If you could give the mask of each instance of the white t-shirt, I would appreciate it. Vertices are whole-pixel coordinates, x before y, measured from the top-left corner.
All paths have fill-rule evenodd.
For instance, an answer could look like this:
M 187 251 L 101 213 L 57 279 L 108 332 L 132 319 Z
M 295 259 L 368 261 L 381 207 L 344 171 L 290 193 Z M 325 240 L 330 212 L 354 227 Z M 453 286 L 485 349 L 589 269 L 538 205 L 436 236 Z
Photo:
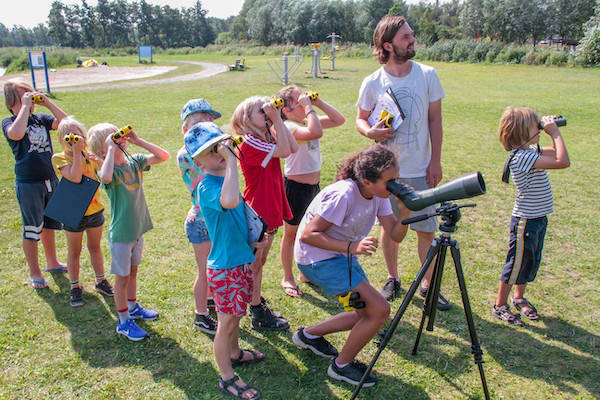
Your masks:
M 377 217 L 393 214 L 389 198 L 374 197 L 368 200 L 362 196 L 356 183 L 350 179 L 344 179 L 336 182 L 324 188 L 311 202 L 299 226 L 294 249 L 296 263 L 305 265 L 332 258 L 341 255 L 345 255 L 345 252 L 338 252 L 322 249 L 305 243 L 300 240 L 302 233 L 306 226 L 317 214 L 332 224 L 324 233 L 334 239 L 348 241 L 360 241 L 368 235 Z
M 285 160 L 284 172 L 286 176 L 305 174 L 320 171 L 322 163 L 321 157 L 319 139 L 307 141 L 298 141 L 298 148 L 297 152 L 290 154 Z M 293 121 L 287 120 L 283 122 L 292 134 L 299 128 L 304 126 Z
M 399 78 L 388 74 L 383 67 L 380 68 L 363 80 L 359 93 L 359 97 L 356 106 L 365 111 L 373 111 L 379 97 L 390 87 L 391 87 L 405 115 L 405 119 L 396 132 L 394 137 L 384 142 L 395 154 L 399 163 L 400 177 L 405 178 L 424 177 L 431 158 L 430 135 L 428 121 L 428 114 L 429 104 L 445 97 L 445 93 L 438 76 L 434 68 L 410 60 L 412 66 L 410 72 L 407 76 Z

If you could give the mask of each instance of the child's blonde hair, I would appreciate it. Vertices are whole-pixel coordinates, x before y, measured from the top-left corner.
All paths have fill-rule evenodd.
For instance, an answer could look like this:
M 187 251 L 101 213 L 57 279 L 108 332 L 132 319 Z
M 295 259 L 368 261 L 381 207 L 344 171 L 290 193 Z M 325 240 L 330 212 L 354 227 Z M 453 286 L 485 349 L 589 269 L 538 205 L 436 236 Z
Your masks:
M 266 103 L 270 102 L 270 98 L 266 96 L 253 96 L 242 101 L 236 108 L 230 120 L 230 124 L 236 135 L 243 135 L 257 128 L 252 123 L 250 119 L 253 107 L 259 102 Z
M 35 91 L 26 81 L 21 78 L 14 78 L 9 80 L 4 84 L 3 91 L 4 89 L 5 102 L 7 109 L 12 113 L 12 108 L 17 102 L 20 98 L 18 91 L 18 89 L 22 89 L 28 92 L 33 92 Z
M 111 136 L 119 130 L 115 125 L 108 123 L 101 123 L 93 126 L 89 129 L 88 134 L 88 145 L 90 146 L 90 150 L 98 157 L 103 158 L 103 154 L 107 152 L 106 145 L 106 141 L 107 137 Z
M 187 116 L 182 124 L 181 128 L 183 135 L 193 126 L 200 122 L 211 122 L 214 118 L 211 114 L 203 112 L 197 112 Z
M 500 142 L 507 151 L 515 149 L 529 142 L 530 138 L 530 130 L 532 126 L 537 126 L 539 119 L 535 111 L 530 108 L 524 107 L 507 107 L 504 112 L 500 120 L 498 133 Z
M 78 121 L 72 116 L 67 116 L 61 120 L 57 129 L 57 135 L 66 153 L 72 153 L 72 146 L 66 145 L 65 147 L 64 136 L 70 133 L 73 133 L 82 137 L 86 143 L 86 147 L 84 148 L 84 152 L 88 152 L 87 145 L 87 132 L 83 124 Z

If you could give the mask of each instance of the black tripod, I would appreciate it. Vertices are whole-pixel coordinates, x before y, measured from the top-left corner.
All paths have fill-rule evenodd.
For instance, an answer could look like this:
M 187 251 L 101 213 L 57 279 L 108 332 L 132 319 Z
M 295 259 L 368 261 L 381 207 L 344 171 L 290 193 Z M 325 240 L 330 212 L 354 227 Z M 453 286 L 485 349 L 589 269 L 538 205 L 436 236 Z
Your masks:
M 443 219 L 439 227 L 441 232 L 440 236 L 434 239 L 421 268 L 403 300 L 392 322 L 385 332 L 376 352 L 367 369 L 363 375 L 350 400 L 355 399 L 375 364 L 379 356 L 390 340 L 404 313 L 432 262 L 435 257 L 435 264 L 431 283 L 425 301 L 423 313 L 412 354 L 416 355 L 419 342 L 426 317 L 428 318 L 427 331 L 433 331 L 437 301 L 439 295 L 447 248 L 450 248 L 455 267 L 471 341 L 471 351 L 474 357 L 474 362 L 478 366 L 485 398 L 489 400 L 489 394 L 483 368 L 482 352 L 476 333 L 460 258 L 459 246 L 456 240 L 451 239 L 451 233 L 456 231 L 456 224 L 461 217 L 460 208 L 467 207 L 475 207 L 475 204 L 465 204 L 459 206 L 451 202 L 443 202 L 434 214 L 420 216 L 401 221 L 405 225 L 439 215 Z

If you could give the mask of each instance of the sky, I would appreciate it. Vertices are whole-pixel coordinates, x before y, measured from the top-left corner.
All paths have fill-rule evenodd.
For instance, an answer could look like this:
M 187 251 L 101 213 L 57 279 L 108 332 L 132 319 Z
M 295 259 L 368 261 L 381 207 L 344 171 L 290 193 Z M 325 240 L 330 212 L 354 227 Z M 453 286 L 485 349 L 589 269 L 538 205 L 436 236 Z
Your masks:
M 16 1 L 11 1 L 9 8 L 4 8 L 0 15 L 0 23 L 4 24 L 7 28 L 12 28 L 13 25 L 20 25 L 27 28 L 31 28 L 40 23 L 47 22 L 48 14 L 53 0 L 18 0 Z M 237 15 L 241 9 L 244 0 L 201 0 L 202 5 L 208 12 L 208 16 L 222 18 L 226 18 L 232 15 Z M 147 3 L 157 5 L 168 5 L 171 7 L 179 9 L 183 7 L 188 8 L 194 5 L 195 0 L 146 0 Z M 81 4 L 81 0 L 60 0 L 64 4 Z M 88 0 L 87 4 L 96 6 L 96 0 Z

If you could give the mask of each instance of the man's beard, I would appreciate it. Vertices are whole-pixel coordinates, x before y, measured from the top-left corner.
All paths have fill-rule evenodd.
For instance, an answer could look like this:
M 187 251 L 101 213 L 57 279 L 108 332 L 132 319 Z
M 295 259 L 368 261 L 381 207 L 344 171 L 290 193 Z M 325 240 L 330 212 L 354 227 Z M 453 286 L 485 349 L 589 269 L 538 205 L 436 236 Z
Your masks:
M 398 46 L 394 45 L 393 46 L 393 58 L 396 63 L 403 63 L 409 60 L 415 56 L 415 53 L 414 46 L 412 50 L 410 50 L 402 51 Z

